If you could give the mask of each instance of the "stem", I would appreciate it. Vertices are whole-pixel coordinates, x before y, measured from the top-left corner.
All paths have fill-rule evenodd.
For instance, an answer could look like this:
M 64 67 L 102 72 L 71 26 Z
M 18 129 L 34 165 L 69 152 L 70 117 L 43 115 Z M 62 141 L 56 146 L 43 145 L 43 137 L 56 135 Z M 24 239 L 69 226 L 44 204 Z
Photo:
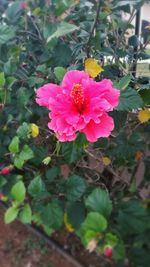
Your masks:
M 96 28 L 98 20 L 99 12 L 100 12 L 101 0 L 99 0 L 96 11 L 96 15 L 91 29 L 88 40 L 86 45 L 86 49 L 87 57 L 89 57 L 90 48 L 90 44 L 94 31 L 95 27 Z
M 41 35 L 40 31 L 37 25 L 34 21 L 34 19 L 30 16 L 27 17 L 30 18 L 31 21 L 35 29 L 36 30 L 40 41 L 44 40 L 43 39 Z

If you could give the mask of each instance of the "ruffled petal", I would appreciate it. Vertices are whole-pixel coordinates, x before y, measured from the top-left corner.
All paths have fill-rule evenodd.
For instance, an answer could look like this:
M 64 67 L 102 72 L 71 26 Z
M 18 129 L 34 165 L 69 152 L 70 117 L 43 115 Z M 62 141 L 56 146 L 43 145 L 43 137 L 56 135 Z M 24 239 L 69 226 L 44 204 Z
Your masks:
M 83 71 L 73 70 L 71 70 L 67 72 L 64 77 L 62 83 L 62 87 L 63 87 L 70 91 L 72 88 L 74 84 L 82 84 L 82 81 L 88 79 L 89 79 L 89 78 L 88 74 Z
M 65 134 L 59 135 L 61 134 L 56 134 L 58 139 L 59 139 L 60 142 L 72 141 L 76 139 L 76 134 L 75 133 L 72 135 L 68 136 Z
M 50 83 L 48 84 L 47 84 L 39 88 L 36 92 L 36 101 L 40 106 L 44 106 L 48 108 L 49 108 L 49 100 L 50 96 L 52 98 L 56 97 L 57 94 L 60 90 L 61 89 L 60 86 Z
M 112 118 L 105 113 L 100 117 L 100 123 L 96 123 L 92 120 L 87 124 L 85 128 L 81 130 L 86 136 L 87 140 L 91 142 L 96 142 L 98 138 L 103 137 L 108 137 L 113 129 L 114 127 L 114 123 Z
M 114 127 L 113 119 L 106 114 L 118 105 L 120 92 L 112 86 L 112 82 L 106 78 L 100 82 L 96 82 L 87 75 L 84 71 L 72 70 L 65 75 L 61 86 L 50 83 L 38 89 L 36 93 L 37 96 L 36 101 L 39 105 L 47 107 L 50 111 L 49 115 L 50 121 L 48 127 L 54 131 L 59 140 L 63 142 L 68 141 L 73 141 L 76 137 L 76 132 L 81 132 L 85 133 L 88 141 L 93 142 L 97 141 L 98 138 L 103 137 L 108 137 L 113 129 Z M 82 101 L 80 101 L 80 97 L 76 94 L 79 97 L 79 103 L 75 101 L 71 94 L 71 90 L 74 90 L 76 84 L 78 90 L 78 83 L 81 88 Z
M 113 88 L 112 83 L 112 81 L 108 79 L 105 79 L 100 82 L 98 82 L 98 83 L 100 87 L 99 87 L 103 98 L 108 101 L 108 102 L 111 106 L 111 110 L 110 108 L 109 111 L 113 110 L 113 108 L 114 108 L 119 104 L 119 100 L 120 92 L 118 89 Z

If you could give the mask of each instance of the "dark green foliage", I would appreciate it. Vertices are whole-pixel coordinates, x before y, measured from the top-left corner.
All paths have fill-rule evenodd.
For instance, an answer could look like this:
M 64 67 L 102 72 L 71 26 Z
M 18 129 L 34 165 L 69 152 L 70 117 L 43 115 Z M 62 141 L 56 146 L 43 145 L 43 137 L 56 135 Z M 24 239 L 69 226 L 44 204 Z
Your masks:
M 140 123 L 138 116 L 139 111 L 144 108 L 149 108 L 150 100 L 150 84 L 148 72 L 144 72 L 144 77 L 140 77 L 140 71 L 136 77 L 133 72 L 133 61 L 141 59 L 146 59 L 150 57 L 144 46 L 136 35 L 128 36 L 128 31 L 135 28 L 131 23 L 136 12 L 146 1 L 137 0 L 133 1 L 101 1 L 100 11 L 97 15 L 97 1 L 76 1 L 70 0 L 64 1 L 54 0 L 50 1 L 42 0 L 13 1 L 4 0 L 0 2 L 0 170 L 9 165 L 12 171 L 6 175 L 0 173 L 0 193 L 4 194 L 5 200 L 1 194 L 1 199 L 8 202 L 10 206 L 5 215 L 5 222 L 9 223 L 17 218 L 24 223 L 36 222 L 49 235 L 56 230 L 61 229 L 68 224 L 86 248 L 91 242 L 96 242 L 97 252 L 103 255 L 105 244 L 113 247 L 113 258 L 117 267 L 124 266 L 124 259 L 128 260 L 130 265 L 134 267 L 148 267 L 150 260 L 149 256 L 150 244 L 150 213 L 149 188 L 150 174 L 149 167 L 150 161 L 149 154 L 150 142 L 149 138 L 150 122 Z M 120 101 L 118 107 L 109 114 L 114 120 L 115 129 L 108 138 L 101 138 L 93 144 L 89 144 L 84 135 L 79 132 L 75 141 L 62 143 L 58 141 L 55 135 L 47 126 L 49 119 L 47 110 L 37 105 L 35 99 L 35 90 L 46 83 L 53 83 L 60 84 L 65 73 L 72 69 L 84 70 L 84 60 L 88 57 L 93 57 L 101 64 L 104 70 L 96 78 L 97 82 L 104 78 L 112 80 L 114 87 L 120 89 Z M 33 123 L 38 127 L 39 133 L 35 137 L 32 130 Z M 130 20 L 126 21 L 121 13 L 130 15 Z M 139 179 L 139 168 L 142 164 L 143 174 Z M 150 35 L 148 29 L 143 35 L 148 39 Z M 64 222 L 66 214 L 68 222 Z

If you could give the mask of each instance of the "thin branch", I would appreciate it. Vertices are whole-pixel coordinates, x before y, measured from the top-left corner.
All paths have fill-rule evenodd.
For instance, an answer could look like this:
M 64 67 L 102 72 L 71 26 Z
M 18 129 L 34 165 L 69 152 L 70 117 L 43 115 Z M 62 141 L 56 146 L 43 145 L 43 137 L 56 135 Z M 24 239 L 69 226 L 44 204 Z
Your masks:
M 102 0 L 99 0 L 96 11 L 96 15 L 91 29 L 88 40 L 86 44 L 86 49 L 87 57 L 89 57 L 90 48 L 90 44 L 94 31 L 95 27 L 96 29 L 97 24 L 100 11 L 101 1 Z
M 33 18 L 31 17 L 33 16 L 28 16 L 28 19 L 29 17 L 34 27 L 38 34 L 39 40 L 41 40 L 42 42 L 43 39 L 41 35 L 40 31 L 36 23 L 35 23 Z

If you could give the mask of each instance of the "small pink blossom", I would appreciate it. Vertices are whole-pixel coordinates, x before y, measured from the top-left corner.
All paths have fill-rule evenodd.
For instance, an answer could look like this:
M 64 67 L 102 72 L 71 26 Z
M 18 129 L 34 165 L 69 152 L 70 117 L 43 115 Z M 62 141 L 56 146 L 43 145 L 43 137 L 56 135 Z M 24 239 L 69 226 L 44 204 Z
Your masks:
M 104 255 L 107 257 L 111 258 L 113 254 L 113 248 L 111 246 L 107 245 L 106 245 L 104 249 Z
M 3 175 L 9 174 L 10 173 L 12 168 L 9 166 L 5 167 L 4 168 L 0 170 L 0 174 Z
M 85 134 L 88 141 L 93 142 L 97 141 L 98 138 L 103 137 L 108 137 L 113 129 L 114 128 L 114 124 L 113 120 L 107 113 L 112 110 L 118 105 L 120 92 L 117 89 L 113 88 L 111 80 L 105 79 L 99 82 L 94 81 L 86 72 L 82 71 L 75 70 L 71 70 L 66 73 L 60 86 L 50 83 L 43 86 L 37 90 L 36 94 L 37 96 L 36 101 L 40 106 L 44 106 L 50 111 L 49 115 L 50 121 L 48 124 L 48 127 L 55 132 L 59 140 L 63 142 L 75 140 L 76 136 L 76 132 L 82 132 Z

